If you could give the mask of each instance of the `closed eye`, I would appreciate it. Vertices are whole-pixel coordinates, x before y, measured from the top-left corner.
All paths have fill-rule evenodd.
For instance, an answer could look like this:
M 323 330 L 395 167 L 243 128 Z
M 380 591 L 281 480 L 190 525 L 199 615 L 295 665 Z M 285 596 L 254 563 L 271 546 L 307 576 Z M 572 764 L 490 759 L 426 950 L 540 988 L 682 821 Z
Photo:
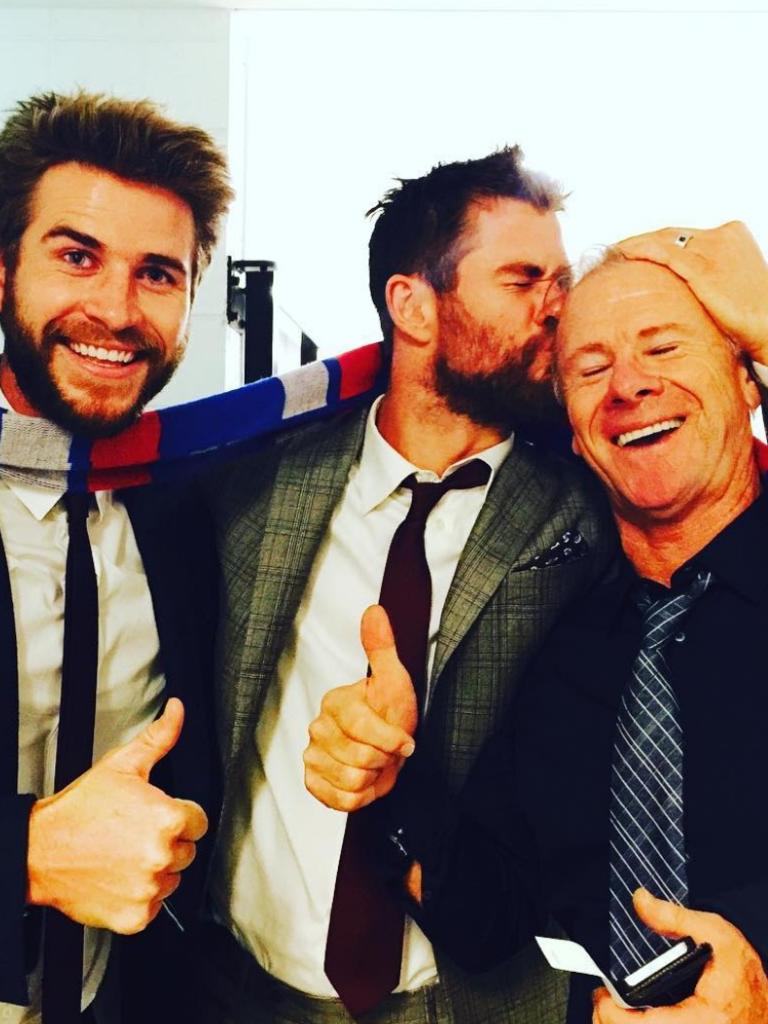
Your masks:
M 676 351 L 678 347 L 677 343 L 669 343 L 655 346 L 649 350 L 648 354 L 653 355 L 664 355 Z
M 609 368 L 608 364 L 602 364 L 593 366 L 582 369 L 580 374 L 582 378 L 588 378 L 595 377 L 606 371 Z

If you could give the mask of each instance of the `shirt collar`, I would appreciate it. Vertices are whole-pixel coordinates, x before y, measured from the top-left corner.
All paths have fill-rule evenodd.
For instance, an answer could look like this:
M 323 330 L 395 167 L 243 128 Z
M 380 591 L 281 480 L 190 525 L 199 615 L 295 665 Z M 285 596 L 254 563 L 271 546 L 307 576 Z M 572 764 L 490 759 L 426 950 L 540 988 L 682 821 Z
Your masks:
M 478 458 L 487 463 L 491 471 L 489 480 L 485 487 L 487 493 L 496 473 L 512 449 L 513 435 L 495 445 L 452 464 L 441 477 L 430 471 L 421 469 L 410 462 L 386 441 L 379 431 L 376 422 L 376 415 L 383 396 L 379 396 L 373 404 L 369 412 L 356 478 L 363 514 L 370 512 L 398 488 L 406 477 L 414 473 L 423 481 L 438 481 L 466 463 Z
M 11 491 L 37 521 L 42 521 L 60 501 L 66 490 L 65 488 L 52 488 L 9 476 L 3 476 L 0 483 Z M 99 517 L 103 516 L 113 502 L 112 492 L 100 491 L 94 494 Z M 0 390 L 0 406 L 5 410 L 10 410 L 11 406 L 1 388 Z M 14 415 L 23 415 L 18 412 Z
M 768 586 L 768 547 L 766 543 L 766 530 L 768 526 L 768 495 L 764 492 L 685 565 L 675 572 L 672 578 L 672 587 L 682 585 L 692 570 L 704 569 L 713 573 L 716 583 L 724 584 L 752 601 L 758 601 Z

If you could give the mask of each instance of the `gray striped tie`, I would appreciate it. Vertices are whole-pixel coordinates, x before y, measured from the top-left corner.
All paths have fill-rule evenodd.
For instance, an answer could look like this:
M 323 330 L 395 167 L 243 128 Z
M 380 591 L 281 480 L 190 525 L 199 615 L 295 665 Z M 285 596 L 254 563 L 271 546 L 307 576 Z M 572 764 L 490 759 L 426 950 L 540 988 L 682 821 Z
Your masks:
M 683 824 L 683 765 L 682 732 L 676 696 L 669 682 L 663 647 L 696 600 L 703 594 L 712 581 L 712 574 L 700 570 L 686 591 L 655 600 L 646 593 L 638 601 L 643 617 L 644 635 L 618 714 L 612 766 L 610 828 L 610 948 L 612 974 L 621 979 L 669 947 L 670 941 L 649 930 L 638 919 L 632 907 L 632 893 L 641 885 L 660 898 L 683 904 L 687 903 L 688 891 Z

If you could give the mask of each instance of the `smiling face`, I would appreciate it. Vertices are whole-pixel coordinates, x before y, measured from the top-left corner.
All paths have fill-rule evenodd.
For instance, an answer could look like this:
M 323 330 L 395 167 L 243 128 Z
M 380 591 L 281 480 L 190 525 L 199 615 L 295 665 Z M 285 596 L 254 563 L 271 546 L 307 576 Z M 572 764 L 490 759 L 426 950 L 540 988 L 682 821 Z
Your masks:
M 49 169 L 41 178 L 34 193 L 30 219 L 13 259 L 0 263 L 0 308 L 6 344 L 0 379 L 5 394 L 18 411 L 41 414 L 69 429 L 95 436 L 113 433 L 132 422 L 143 406 L 166 383 L 183 354 L 189 317 L 192 262 L 195 240 L 193 216 L 188 205 L 171 192 L 129 181 L 89 166 L 69 162 Z
M 437 297 L 439 331 L 436 367 L 437 388 L 456 412 L 469 414 L 474 421 L 494 426 L 514 421 L 524 411 L 519 406 L 551 394 L 548 379 L 554 331 L 568 282 L 568 267 L 556 215 L 516 199 L 497 199 L 477 203 L 470 209 L 467 225 L 459 243 L 464 254 L 457 265 L 455 288 Z
M 735 508 L 755 478 L 749 411 L 759 403 L 758 391 L 733 349 L 682 280 L 669 271 L 644 261 L 608 263 L 580 282 L 567 301 L 558 333 L 558 373 L 574 436 L 574 447 L 606 484 L 617 516 L 632 521 L 678 521 L 705 508 Z

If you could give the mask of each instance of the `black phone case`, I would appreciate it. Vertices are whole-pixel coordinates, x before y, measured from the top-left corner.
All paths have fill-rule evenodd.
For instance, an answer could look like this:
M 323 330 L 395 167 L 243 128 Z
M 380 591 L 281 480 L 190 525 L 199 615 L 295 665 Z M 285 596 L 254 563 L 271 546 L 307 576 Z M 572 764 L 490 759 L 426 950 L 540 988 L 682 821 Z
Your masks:
M 673 1005 L 692 995 L 701 974 L 712 953 L 712 948 L 707 942 L 694 947 L 673 963 L 661 969 L 631 988 L 621 985 L 616 986 L 626 1003 L 633 1007 Z

